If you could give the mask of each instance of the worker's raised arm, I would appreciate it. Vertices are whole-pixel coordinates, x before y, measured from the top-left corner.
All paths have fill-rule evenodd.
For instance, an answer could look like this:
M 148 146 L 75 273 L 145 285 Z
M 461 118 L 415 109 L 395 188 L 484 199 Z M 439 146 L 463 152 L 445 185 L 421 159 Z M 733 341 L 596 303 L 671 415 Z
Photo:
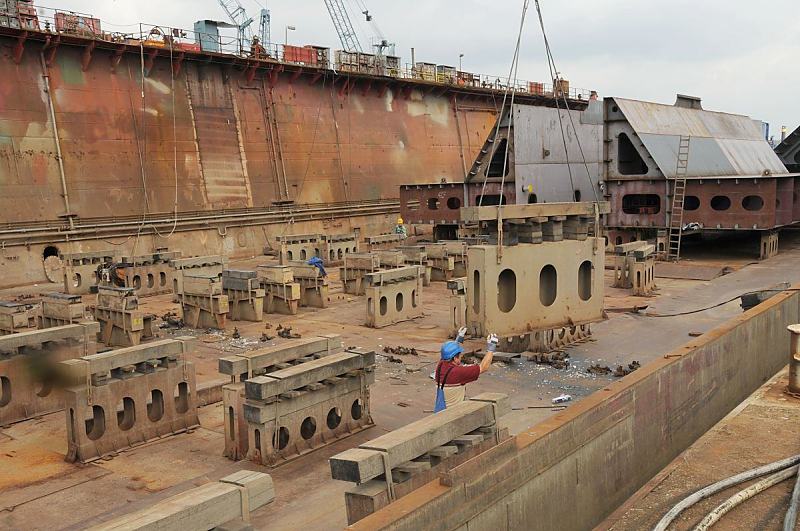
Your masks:
M 493 359 L 493 355 L 496 349 L 496 347 L 499 341 L 498 337 L 494 334 L 490 334 L 487 339 L 487 351 L 480 363 L 480 372 L 482 373 L 488 370 L 491 366 Z

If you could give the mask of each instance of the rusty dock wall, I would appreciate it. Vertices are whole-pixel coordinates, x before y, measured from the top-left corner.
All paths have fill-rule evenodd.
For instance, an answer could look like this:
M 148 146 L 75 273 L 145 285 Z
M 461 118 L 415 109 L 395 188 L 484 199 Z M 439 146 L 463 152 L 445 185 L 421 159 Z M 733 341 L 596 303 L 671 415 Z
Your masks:
M 785 326 L 800 321 L 800 292 L 787 290 L 588 397 L 564 411 L 446 473 L 436 480 L 353 525 L 352 529 L 434 530 L 467 529 L 549 529 L 580 530 L 594 527 L 787 363 L 789 358 L 789 335 Z
M 43 253 L 94 251 L 113 245 L 124 253 L 147 252 L 161 245 L 199 254 L 222 252 L 233 257 L 260 253 L 266 238 L 287 232 L 286 223 L 310 222 L 287 230 L 374 233 L 388 230 L 395 221 L 399 184 L 463 179 L 466 164 L 474 158 L 496 120 L 496 94 L 488 92 L 263 61 L 253 64 L 229 55 L 177 53 L 79 37 L 7 29 L 0 36 L 0 288 L 44 281 Z M 249 225 L 279 225 L 226 236 L 230 221 L 197 220 L 202 216 L 219 214 L 246 217 Z M 291 211 L 279 219 L 259 219 L 265 210 L 284 204 L 318 210 L 313 216 Z

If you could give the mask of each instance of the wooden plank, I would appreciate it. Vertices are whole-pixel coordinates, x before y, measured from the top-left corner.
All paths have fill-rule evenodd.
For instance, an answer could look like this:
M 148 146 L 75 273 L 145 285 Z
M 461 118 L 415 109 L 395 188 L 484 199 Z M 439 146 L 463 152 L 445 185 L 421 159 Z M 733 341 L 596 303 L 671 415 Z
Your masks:
M 313 354 L 325 354 L 338 352 L 342 347 L 341 337 L 337 335 L 324 335 L 312 337 L 293 339 L 279 345 L 242 353 L 239 355 L 220 358 L 218 364 L 220 373 L 232 376 L 237 376 L 247 373 L 249 365 L 251 370 L 258 370 L 269 366 L 294 360 Z
M 498 417 L 510 411 L 510 405 L 507 395 L 495 393 L 487 393 L 465 401 L 445 410 L 415 422 L 363 444 L 358 448 L 345 451 L 330 459 L 331 473 L 333 479 L 355 482 L 363 482 L 384 473 L 384 463 L 382 454 L 386 454 L 388 465 L 392 468 L 426 453 L 482 426 L 496 423 L 495 410 Z
M 595 202 L 581 202 L 579 203 L 550 203 L 503 205 L 501 211 L 501 219 L 565 216 L 594 216 Z M 460 208 L 461 221 L 469 223 L 484 221 L 496 221 L 498 217 L 498 206 L 487 206 L 485 207 L 464 207 Z M 597 206 L 600 214 L 610 214 L 610 202 L 598 202 Z
M 46 342 L 59 341 L 66 339 L 77 339 L 85 337 L 93 339 L 99 331 L 99 323 L 95 322 L 86 322 L 49 328 L 40 330 L 26 331 L 10 335 L 0 336 L 0 351 L 11 351 L 18 348 L 31 345 L 38 345 Z
M 246 398 L 254 400 L 263 400 L 325 379 L 375 365 L 375 353 L 363 351 L 348 351 L 328 356 L 312 361 L 250 379 L 245 382 Z
M 242 513 L 245 505 L 251 512 L 273 501 L 275 496 L 274 486 L 271 477 L 267 474 L 249 471 L 242 471 L 215 482 L 209 483 L 153 504 L 146 508 L 120 517 L 90 528 L 95 531 L 113 531 L 180 529 L 211 529 L 231 520 L 250 517 Z M 242 503 L 242 496 L 247 496 L 247 503 Z

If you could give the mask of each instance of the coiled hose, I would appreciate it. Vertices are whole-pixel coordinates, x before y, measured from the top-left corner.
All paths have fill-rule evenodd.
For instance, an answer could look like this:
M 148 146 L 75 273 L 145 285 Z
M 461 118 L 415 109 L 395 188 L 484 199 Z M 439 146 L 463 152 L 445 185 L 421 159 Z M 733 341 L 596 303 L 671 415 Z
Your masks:
M 800 455 L 796 455 L 791 457 L 752 469 L 722 480 L 697 491 L 681 501 L 666 513 L 653 529 L 653 531 L 666 531 L 668 527 L 677 516 L 686 509 L 700 501 L 728 488 L 765 475 L 774 473 L 799 464 L 800 462 Z

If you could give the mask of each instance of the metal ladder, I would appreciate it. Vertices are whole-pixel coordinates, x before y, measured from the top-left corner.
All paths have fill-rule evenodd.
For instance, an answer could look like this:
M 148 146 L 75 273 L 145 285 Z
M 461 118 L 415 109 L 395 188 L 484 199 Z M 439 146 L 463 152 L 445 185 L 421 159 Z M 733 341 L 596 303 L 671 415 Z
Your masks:
M 676 173 L 673 181 L 672 200 L 670 215 L 669 231 L 668 252 L 667 256 L 668 260 L 678 261 L 680 257 L 680 250 L 682 235 L 684 204 L 690 145 L 690 136 L 680 136 L 676 166 Z
M 510 127 L 508 119 L 508 110 L 503 110 L 499 115 L 498 120 L 492 128 L 480 151 L 473 162 L 471 167 L 466 176 L 465 181 L 468 183 L 480 177 L 485 178 L 492 161 L 492 151 L 495 140 L 495 130 L 497 134 L 496 140 L 498 144 L 504 139 L 508 140 L 510 133 Z

